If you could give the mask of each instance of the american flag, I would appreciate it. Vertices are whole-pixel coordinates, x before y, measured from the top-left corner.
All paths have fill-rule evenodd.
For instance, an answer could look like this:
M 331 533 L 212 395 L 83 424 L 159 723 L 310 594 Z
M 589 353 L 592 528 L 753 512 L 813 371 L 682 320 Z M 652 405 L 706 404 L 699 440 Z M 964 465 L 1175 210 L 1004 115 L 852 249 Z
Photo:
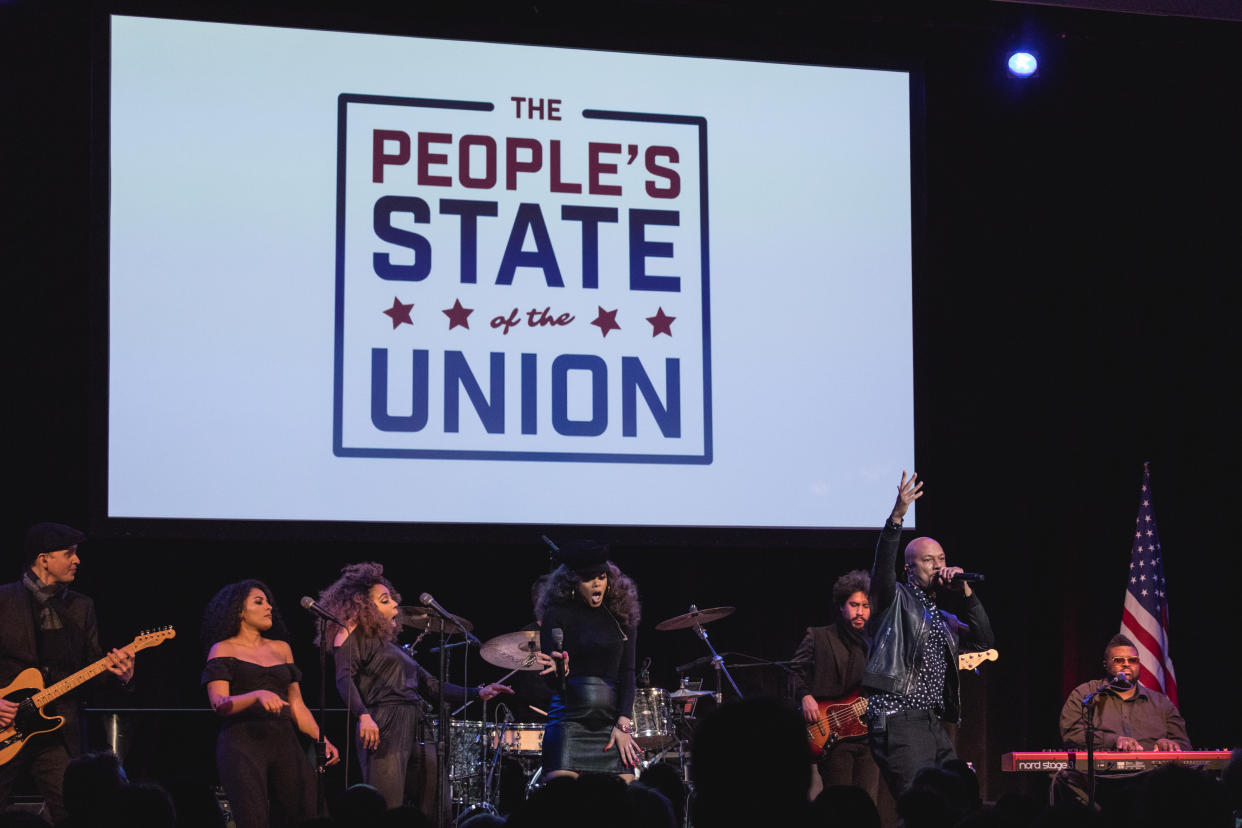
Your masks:
M 1145 463 L 1128 580 L 1122 614 L 1121 631 L 1135 643 L 1141 660 L 1140 684 L 1162 692 L 1177 704 L 1177 685 L 1169 650 L 1169 614 L 1161 550 L 1152 504 L 1149 464 Z

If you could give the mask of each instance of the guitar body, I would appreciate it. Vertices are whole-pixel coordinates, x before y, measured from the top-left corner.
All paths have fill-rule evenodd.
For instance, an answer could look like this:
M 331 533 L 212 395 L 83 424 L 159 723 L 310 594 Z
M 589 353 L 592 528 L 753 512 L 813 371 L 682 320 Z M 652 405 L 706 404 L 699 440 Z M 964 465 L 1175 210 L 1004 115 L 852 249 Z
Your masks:
M 22 749 L 27 739 L 31 736 L 56 730 L 64 724 L 65 718 L 60 716 L 48 717 L 31 701 L 31 697 L 44 689 L 42 675 L 37 668 L 28 668 L 20 673 L 10 685 L 0 690 L 0 694 L 5 700 L 20 704 L 12 724 L 0 732 L 0 765 L 5 764 Z
M 49 717 L 43 714 L 43 709 L 53 701 L 109 669 L 112 656 L 105 656 L 70 676 L 59 681 L 50 687 L 44 688 L 41 672 L 35 668 L 29 668 L 21 672 L 10 685 L 0 690 L 0 697 L 19 705 L 14 720 L 10 726 L 0 731 L 0 767 L 10 761 L 22 748 L 30 736 L 53 731 L 65 724 L 65 718 L 60 716 Z M 139 634 L 126 646 L 133 653 L 159 644 L 176 636 L 172 626 Z
M 856 693 L 840 699 L 818 701 L 819 714 L 814 722 L 807 723 L 808 746 L 814 761 L 818 761 L 840 740 L 860 737 L 867 735 L 867 728 L 860 718 L 866 710 L 867 700 Z

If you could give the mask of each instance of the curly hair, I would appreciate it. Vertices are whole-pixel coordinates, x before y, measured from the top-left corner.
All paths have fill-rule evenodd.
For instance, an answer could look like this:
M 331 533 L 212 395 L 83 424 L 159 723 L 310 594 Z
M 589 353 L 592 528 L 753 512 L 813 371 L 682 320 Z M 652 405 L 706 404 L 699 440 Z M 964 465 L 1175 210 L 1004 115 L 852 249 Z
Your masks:
M 356 624 L 355 631 L 365 636 L 378 638 L 385 641 L 395 640 L 396 630 L 392 623 L 380 613 L 370 595 L 371 588 L 377 584 L 387 587 L 395 603 L 400 603 L 401 597 L 392 584 L 383 574 L 383 565 L 375 562 L 365 562 L 345 566 L 337 580 L 319 594 L 319 603 L 347 624 Z
M 252 590 L 257 589 L 261 590 L 272 608 L 272 627 L 264 632 L 264 636 L 271 639 L 288 640 L 289 634 L 282 617 L 274 601 L 272 592 L 266 584 L 256 579 L 247 579 L 221 588 L 209 602 L 204 612 L 200 630 L 200 637 L 205 650 L 209 650 L 214 644 L 237 635 L 241 626 L 241 615 L 246 601 Z
M 870 574 L 865 570 L 858 569 L 845 573 L 834 582 L 832 589 L 832 595 L 833 607 L 841 608 L 853 593 L 862 591 L 865 595 L 869 594 L 870 584 Z
M 640 620 L 641 610 L 636 584 L 611 561 L 606 561 L 608 579 L 603 604 L 623 626 L 637 627 Z M 549 605 L 564 604 L 582 600 L 577 591 L 577 584 L 583 580 L 575 571 L 562 564 L 535 584 L 538 594 L 535 604 L 535 617 L 541 621 Z

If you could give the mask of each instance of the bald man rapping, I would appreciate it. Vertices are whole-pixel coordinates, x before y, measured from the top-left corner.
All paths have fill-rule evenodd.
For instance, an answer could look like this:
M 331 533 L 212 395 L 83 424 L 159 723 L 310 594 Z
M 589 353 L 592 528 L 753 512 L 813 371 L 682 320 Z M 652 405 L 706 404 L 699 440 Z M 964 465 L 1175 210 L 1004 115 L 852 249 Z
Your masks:
M 919 768 L 938 767 L 957 757 L 942 723 L 960 721 L 960 710 L 957 653 L 991 648 L 994 640 L 990 622 L 978 596 L 966 582 L 952 579 L 964 570 L 947 565 L 944 550 L 936 540 L 922 536 L 911 541 L 905 549 L 903 578 L 897 578 L 896 559 L 903 519 L 911 504 L 922 495 L 922 481 L 903 472 L 895 505 L 879 539 L 871 575 L 872 649 L 862 680 L 869 707 L 864 718 L 868 726 L 871 752 L 895 797 L 906 790 Z M 957 616 L 945 611 L 938 605 L 942 601 L 952 606 Z

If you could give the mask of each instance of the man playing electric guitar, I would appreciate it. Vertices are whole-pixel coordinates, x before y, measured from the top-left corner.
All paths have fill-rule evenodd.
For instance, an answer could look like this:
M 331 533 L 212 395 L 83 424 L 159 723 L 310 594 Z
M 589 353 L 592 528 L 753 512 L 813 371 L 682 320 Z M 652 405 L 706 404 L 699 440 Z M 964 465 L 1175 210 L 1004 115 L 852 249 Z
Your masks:
M 878 800 L 879 772 L 865 740 L 866 728 L 859 719 L 866 702 L 858 702 L 852 709 L 849 703 L 857 698 L 870 647 L 866 629 L 870 613 L 869 593 L 870 581 L 867 571 L 855 570 L 839 577 L 832 587 L 833 622 L 826 626 L 810 627 L 794 655 L 795 695 L 800 699 L 813 750 L 822 745 L 823 754 L 818 763 L 819 773 L 824 785 L 853 785 L 866 791 L 874 801 Z
M 62 524 L 41 523 L 31 527 L 25 538 L 25 568 L 21 580 L 0 586 L 0 687 L 7 687 L 24 668 L 39 668 L 46 687 L 105 657 L 99 644 L 93 600 L 67 587 L 73 582 L 80 562 L 77 547 L 86 538 L 82 532 Z M 7 804 L 11 788 L 23 768 L 29 768 L 39 791 L 44 796 L 51 821 L 58 822 L 65 818 L 62 791 L 64 772 L 71 758 L 80 752 L 78 716 L 81 703 L 74 692 L 46 705 L 45 715 L 65 717 L 65 724 L 52 732 L 31 737 L 19 753 L 0 768 L 0 810 Z M 124 685 L 133 680 L 134 653 L 127 648 L 109 652 L 110 670 Z M 0 699 L 0 729 L 7 728 L 14 718 L 18 705 Z

